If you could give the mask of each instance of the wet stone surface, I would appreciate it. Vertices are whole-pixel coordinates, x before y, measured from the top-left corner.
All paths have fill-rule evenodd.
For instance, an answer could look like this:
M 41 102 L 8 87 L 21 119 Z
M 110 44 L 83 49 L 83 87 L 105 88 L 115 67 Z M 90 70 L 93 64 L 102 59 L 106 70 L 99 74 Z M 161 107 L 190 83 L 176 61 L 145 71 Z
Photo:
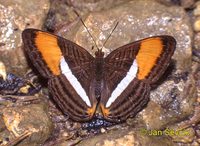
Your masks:
M 38 83 L 37 78 L 34 77 L 34 73 L 33 75 L 30 71 L 30 73 L 27 73 L 24 78 L 17 76 L 11 73 L 9 73 L 6 75 L 6 79 L 0 78 L 0 94 L 3 95 L 33 95 L 38 92 L 41 88 L 41 85 Z
M 5 86 L 7 87 L 0 91 L 0 107 L 1 111 L 0 118 L 0 145 L 8 143 L 12 141 L 17 141 L 16 138 L 25 137 L 20 145 L 37 145 L 41 144 L 45 146 L 64 145 L 99 146 L 102 145 L 108 146 L 123 145 L 147 145 L 151 144 L 155 146 L 166 145 L 183 146 L 190 145 L 200 145 L 199 133 L 199 116 L 200 118 L 199 102 L 200 79 L 199 72 L 199 63 L 192 61 L 192 46 L 194 45 L 196 49 L 199 49 L 198 34 L 198 24 L 193 33 L 194 25 L 184 9 L 192 9 L 195 4 L 193 14 L 195 18 L 195 24 L 198 20 L 198 3 L 191 1 L 187 3 L 183 0 L 177 3 L 171 1 L 159 3 L 153 0 L 129 1 L 110 1 L 105 4 L 105 0 L 89 1 L 61 1 L 51 0 L 51 6 L 48 15 L 43 10 L 49 6 L 47 1 L 39 3 L 33 2 L 22 6 L 25 10 L 30 8 L 33 4 L 37 10 L 37 15 L 28 18 L 30 26 L 40 29 L 43 24 L 43 29 L 48 30 L 64 37 L 80 45 L 93 54 L 97 49 L 91 49 L 95 44 L 73 11 L 72 6 L 79 12 L 90 32 L 95 39 L 99 48 L 101 48 L 104 42 L 115 25 L 119 22 L 117 27 L 103 48 L 107 55 L 113 50 L 128 43 L 151 36 L 158 35 L 170 35 L 174 36 L 177 42 L 177 48 L 169 68 L 167 72 L 161 80 L 154 86 L 150 97 L 150 101 L 146 108 L 135 117 L 129 119 L 124 123 L 112 126 L 100 119 L 95 119 L 94 122 L 86 123 L 80 123 L 72 121 L 57 108 L 54 102 L 50 100 L 46 101 L 47 98 L 38 98 L 37 92 L 32 92 L 33 98 L 24 99 L 20 96 L 16 99 L 14 95 L 20 93 L 30 94 L 29 90 L 24 91 L 24 87 L 30 86 L 35 88 L 26 81 L 25 73 L 20 76 L 20 85 L 12 81 L 8 83 L 9 73 L 5 78 L 5 71 L 0 69 L 0 87 Z M 9 10 L 4 2 L 0 1 L 3 10 L 7 10 L 5 16 L 7 20 L 8 15 L 12 22 L 14 15 L 12 2 L 8 3 L 10 5 Z M 27 25 L 22 22 L 23 26 L 13 40 L 18 40 L 18 46 L 13 45 L 14 50 L 21 47 L 21 32 Z M 13 85 L 20 88 L 11 96 L 9 90 Z M 11 63 L 4 63 L 8 72 L 15 64 Z M 42 94 L 51 99 L 46 88 L 42 88 Z M 0 37 L 0 50 L 5 49 L 5 43 Z M 0 58 L 0 61 L 8 60 L 13 57 L 4 53 L 4 59 Z M 184 135 L 182 136 L 175 134 L 179 129 Z M 27 20 L 25 16 L 20 15 L 22 20 Z M 7 24 L 4 32 L 9 32 Z M 196 45 L 192 44 L 194 35 Z M 106 125 L 97 127 L 103 123 Z M 15 59 L 17 55 L 13 52 Z M 27 134 L 27 128 L 30 133 Z M 25 68 L 28 66 L 21 65 Z M 28 17 L 31 14 L 27 13 Z M 38 16 L 41 15 L 40 20 Z M 25 102 L 27 104 L 20 104 Z M 51 121 L 53 122 L 53 127 Z
M 28 2 L 26 2 L 22 0 L 0 0 L 0 20 L 1 28 L 0 26 L 1 31 L 0 36 L 0 61 L 4 61 L 3 62 L 6 66 L 8 72 L 11 72 L 18 75 L 22 75 L 26 73 L 28 65 L 27 64 L 23 51 L 21 47 L 22 45 L 21 34 L 22 32 L 27 26 L 37 28 L 41 28 L 43 23 L 43 21 L 46 15 L 44 15 L 48 12 L 49 4 L 48 0 L 42 0 L 44 1 L 36 0 L 31 0 Z
M 1 118 L 1 122 L 3 122 L 5 126 L 4 125 L 1 129 L 1 140 L 2 144 L 13 145 L 11 144 L 20 143 L 17 145 L 21 146 L 25 145 L 36 146 L 40 144 L 43 144 L 48 138 L 52 132 L 53 126 L 48 114 L 47 110 L 48 110 L 47 104 L 42 100 L 41 101 L 40 97 L 37 98 L 33 96 L 23 96 L 10 96 L 12 97 L 6 96 L 0 96 L 1 106 L 0 108 L 1 110 L 0 114 L 2 115 Z M 27 136 L 23 139 L 20 138 L 25 135 Z M 21 142 L 19 141 L 24 140 Z M 1 104 L 4 103 L 3 105 Z
M 94 36 L 98 47 L 101 48 L 104 42 L 118 21 L 119 23 L 111 37 L 103 48 L 103 51 L 107 54 L 113 50 L 128 43 L 144 38 L 151 36 L 160 35 L 170 35 L 174 36 L 177 41 L 177 48 L 174 56 L 172 57 L 176 59 L 176 69 L 189 70 L 191 65 L 191 39 L 193 35 L 191 25 L 190 27 L 189 19 L 185 12 L 183 8 L 179 7 L 167 7 L 158 3 L 146 0 L 140 1 L 132 1 L 105 11 L 101 12 L 90 13 L 85 19 L 85 23 L 93 36 Z M 85 29 L 81 24 L 79 29 L 76 24 L 69 31 L 65 33 L 64 37 L 74 41 L 81 46 L 82 46 L 93 53 L 97 50 L 96 49 L 92 50 L 90 49 L 95 45 L 93 41 Z M 74 30 L 78 31 L 74 35 Z M 139 12 L 142 8 L 143 13 Z

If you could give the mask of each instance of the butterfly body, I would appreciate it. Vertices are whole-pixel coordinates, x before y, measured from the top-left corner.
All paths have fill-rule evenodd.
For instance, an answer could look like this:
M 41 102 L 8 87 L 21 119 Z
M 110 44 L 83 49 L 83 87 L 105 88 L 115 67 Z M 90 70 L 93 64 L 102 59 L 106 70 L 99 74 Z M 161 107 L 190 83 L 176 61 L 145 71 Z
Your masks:
M 103 77 L 104 61 L 104 54 L 101 50 L 97 50 L 99 51 L 95 52 L 95 60 L 93 64 L 94 64 L 95 74 L 94 73 L 95 77 L 95 95 L 98 100 L 100 99 L 101 93 L 103 86 Z
M 106 120 L 113 122 L 120 122 L 124 121 L 128 118 L 136 115 L 148 103 L 151 85 L 157 81 L 164 72 L 169 64 L 175 49 L 176 42 L 174 38 L 170 36 L 157 36 L 148 38 L 125 45 L 116 49 L 106 56 L 102 50 L 98 49 L 95 53 L 94 57 L 87 51 L 78 45 L 70 41 L 58 36 L 42 31 L 34 29 L 27 29 L 23 32 L 22 36 L 24 44 L 24 50 L 34 65 L 42 76 L 48 79 L 48 88 L 54 100 L 65 114 L 69 115 L 70 118 L 77 121 L 90 121 L 98 108 L 100 108 L 103 116 Z

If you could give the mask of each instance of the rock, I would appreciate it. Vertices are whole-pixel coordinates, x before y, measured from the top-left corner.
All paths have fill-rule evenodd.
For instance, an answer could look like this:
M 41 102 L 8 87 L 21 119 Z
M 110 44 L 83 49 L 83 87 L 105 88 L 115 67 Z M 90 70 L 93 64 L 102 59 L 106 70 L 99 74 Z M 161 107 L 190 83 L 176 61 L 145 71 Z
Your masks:
M 198 0 L 195 5 L 196 5 L 196 7 L 193 11 L 193 20 L 194 18 L 193 23 L 193 27 L 196 32 L 194 36 L 194 45 L 195 49 L 199 50 L 200 48 L 200 32 L 199 34 L 200 30 L 200 3 Z
M 195 31 L 198 32 L 200 31 L 200 17 L 196 18 L 196 19 L 193 25 Z
M 167 6 L 171 6 L 175 5 L 180 6 L 180 0 L 155 0 L 158 2 Z
M 198 2 L 200 1 L 196 2 L 196 7 L 193 11 L 193 16 L 194 16 L 193 20 L 194 18 L 193 27 L 196 32 L 194 36 L 194 45 L 195 49 L 199 50 L 200 48 L 200 32 L 199 34 L 200 30 L 200 2 Z
M 185 8 L 185 9 L 192 8 L 194 5 L 195 4 L 195 0 L 180 0 L 180 2 L 181 6 Z
M 73 1 L 72 0 L 71 5 L 74 7 L 78 9 L 82 9 L 86 11 L 86 10 L 89 11 L 100 11 L 104 10 L 109 9 L 112 7 L 115 7 L 116 6 L 124 3 L 129 1 L 131 0 L 108 0 L 110 1 L 104 0 L 95 0 L 97 1 L 91 0 L 75 0 L 77 1 Z
M 28 2 L 24 2 L 23 0 L 0 0 L 0 21 L 1 25 L 0 42 L 0 61 L 2 61 L 5 65 L 7 69 L 7 72 L 11 72 L 20 75 L 24 74 L 27 70 L 27 64 L 23 52 L 21 48 L 22 44 L 21 38 L 21 34 L 22 32 L 26 27 L 41 28 L 44 19 L 47 13 L 49 6 L 49 1 L 47 0 L 42 1 L 36 0 L 32 0 Z
M 0 116 L 0 132 L 3 131 L 6 127 L 3 120 L 2 116 Z
M 4 123 L 10 134 L 8 135 L 7 139 L 9 139 L 9 143 L 13 141 L 18 137 L 19 137 L 25 133 L 28 133 L 28 136 L 17 145 L 22 146 L 28 145 L 32 146 L 36 146 L 45 142 L 50 135 L 53 129 L 51 120 L 50 119 L 47 112 L 47 106 L 45 103 L 41 102 L 40 103 L 30 104 L 24 103 L 17 105 L 16 103 L 15 106 L 9 106 L 3 109 L 1 112 L 3 119 Z M 5 132 L 1 131 L 1 134 Z
M 200 50 L 200 32 L 197 32 L 194 36 L 194 45 L 195 49 Z
M 5 81 L 6 78 L 6 68 L 3 62 L 0 61 L 0 79 L 2 77 Z
M 74 20 L 76 16 L 74 12 L 73 11 L 74 8 L 82 10 L 82 11 L 79 12 L 82 14 L 88 14 L 88 12 L 92 11 L 96 11 L 105 10 L 118 5 L 122 4 L 127 1 L 131 1 L 129 0 L 123 0 L 125 1 L 117 0 L 108 0 L 110 1 L 102 0 L 97 0 L 95 1 L 91 0 L 83 1 L 85 0 L 67 1 L 62 1 L 52 0 L 51 3 L 50 11 L 48 13 L 47 17 L 45 21 L 44 27 L 43 29 L 48 31 L 57 33 L 58 30 L 63 29 L 61 32 L 66 31 L 72 27 L 69 25 L 77 25 L 71 22 L 74 21 Z M 63 28 L 63 25 L 68 25 L 68 27 L 67 28 Z M 73 9 L 72 7 L 73 5 Z
M 170 135 L 173 139 L 174 142 L 188 143 L 192 143 L 194 141 L 195 133 L 194 129 L 192 128 L 188 128 L 183 130 L 178 130 L 176 131 L 177 133 L 171 131 L 171 135 Z M 175 129 L 174 127 L 173 129 Z
M 41 88 L 41 86 L 36 75 L 31 72 L 28 72 L 24 77 L 20 77 L 15 75 L 16 74 L 9 73 L 7 74 L 5 79 L 0 77 L 0 95 L 35 95 L 33 94 L 38 93 Z M 7 73 L 2 70 L 0 70 L 0 74 L 1 72 L 5 74 Z
M 151 36 L 158 35 L 171 35 L 175 37 L 177 41 L 177 48 L 175 54 L 173 58 L 176 58 L 177 63 L 176 64 L 177 69 L 190 70 L 191 62 L 191 37 L 193 36 L 192 29 L 190 26 L 189 19 L 184 10 L 180 7 L 167 7 L 153 1 L 142 0 L 140 1 L 132 1 L 105 11 L 96 13 L 92 13 L 87 16 L 84 21 L 90 32 L 95 39 L 98 47 L 101 48 L 104 42 L 118 21 L 119 23 L 117 27 L 103 49 L 106 53 L 106 55 L 116 48 L 137 40 Z M 64 37 L 70 39 L 85 48 L 89 51 L 93 53 L 97 50 L 95 49 L 91 51 L 91 47 L 95 45 L 88 33 L 83 26 L 79 24 L 80 28 L 76 28 L 77 26 L 72 27 L 69 31 L 65 33 Z M 77 30 L 77 33 L 71 33 L 75 30 Z M 142 14 L 140 10 L 144 11 Z
M 2 115 L 0 115 L 0 145 L 4 145 L 8 143 L 8 141 L 9 131 L 7 130 L 3 120 Z
M 144 120 L 148 128 L 153 129 L 160 129 L 165 128 L 170 122 L 170 124 L 175 123 L 181 119 L 183 119 L 188 116 L 192 114 L 194 110 L 194 106 L 193 105 L 196 101 L 197 96 L 196 94 L 196 90 L 195 83 L 193 76 L 193 74 L 190 74 L 186 82 L 182 78 L 180 82 L 176 83 L 173 80 L 165 81 L 165 83 L 161 85 L 151 92 L 151 100 L 156 103 L 153 104 L 149 103 L 146 109 L 144 109 L 143 113 L 141 113 Z
M 67 24 L 71 22 L 74 18 L 72 14 L 71 16 L 72 8 L 70 8 L 67 2 L 62 0 L 63 1 L 52 0 L 51 2 L 49 11 L 45 20 L 45 22 L 43 26 L 43 29 L 47 31 L 54 32 L 58 29 L 61 29 L 63 25 L 63 24 Z
M 196 16 L 200 16 L 200 2 L 198 0 L 195 5 L 196 5 L 196 7 L 193 12 L 193 15 Z
M 162 146 L 172 145 L 176 146 L 176 144 L 173 144 L 168 138 L 163 135 L 161 139 L 159 136 L 152 136 L 148 135 L 148 132 L 144 131 L 146 132 L 139 131 L 143 129 L 136 129 L 130 128 L 129 130 L 127 129 L 123 129 L 119 130 L 111 131 L 107 133 L 96 136 L 95 138 L 89 139 L 84 140 L 77 145 L 84 146 L 123 146 L 132 146 L 143 145 L 147 145 L 151 144 L 152 145 L 157 146 L 164 145 Z

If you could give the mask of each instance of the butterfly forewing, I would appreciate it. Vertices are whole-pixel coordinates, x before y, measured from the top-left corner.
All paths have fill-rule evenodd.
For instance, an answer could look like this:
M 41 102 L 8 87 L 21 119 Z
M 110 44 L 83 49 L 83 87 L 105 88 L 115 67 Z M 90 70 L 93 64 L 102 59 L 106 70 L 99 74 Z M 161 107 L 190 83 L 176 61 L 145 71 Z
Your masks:
M 22 36 L 24 47 L 25 52 L 28 56 L 41 75 L 46 78 L 49 78 L 54 75 L 58 75 L 60 74 L 59 63 L 59 58 L 60 58 L 62 54 L 60 49 L 57 43 L 57 36 L 52 35 L 48 33 L 33 29 L 27 29 L 23 31 Z
M 134 42 L 119 48 L 112 52 L 105 58 L 104 81 L 104 86 L 102 90 L 101 99 L 100 105 L 104 116 L 107 120 L 118 122 L 126 120 L 128 117 L 133 116 L 145 106 L 148 102 L 151 84 L 157 81 L 166 69 L 174 52 L 175 48 L 176 42 L 174 38 L 170 36 L 157 36 Z
M 68 115 L 73 119 L 79 121 L 85 121 L 91 119 L 95 111 L 97 103 L 95 98 L 94 79 L 93 63 L 94 59 L 86 50 L 74 43 L 70 41 L 52 34 L 38 30 L 32 29 L 28 29 L 23 32 L 22 36 L 24 44 L 24 49 L 27 54 L 35 67 L 44 77 L 48 78 L 49 89 L 54 99 L 63 112 Z
M 137 78 L 141 80 L 146 80 L 151 84 L 155 83 L 163 74 L 167 68 L 170 62 L 171 58 L 174 53 L 176 46 L 176 41 L 173 37 L 169 36 L 161 36 L 159 37 L 153 37 L 146 39 L 142 40 L 140 43 L 140 48 L 138 53 L 136 57 L 139 67 L 139 71 L 137 75 Z

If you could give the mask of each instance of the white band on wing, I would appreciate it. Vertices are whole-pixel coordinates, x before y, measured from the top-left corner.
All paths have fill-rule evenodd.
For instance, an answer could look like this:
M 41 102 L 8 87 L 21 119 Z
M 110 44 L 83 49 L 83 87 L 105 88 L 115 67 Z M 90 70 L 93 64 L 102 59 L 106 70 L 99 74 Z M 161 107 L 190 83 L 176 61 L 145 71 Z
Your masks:
M 127 87 L 130 83 L 136 76 L 138 70 L 138 66 L 136 60 L 137 59 L 135 59 L 129 70 L 126 75 L 120 82 L 117 86 L 112 93 L 110 98 L 109 99 L 106 104 L 106 108 L 108 108 L 117 98 Z
M 65 60 L 65 59 L 62 55 L 60 62 L 60 66 L 62 74 L 64 74 L 67 79 L 70 83 L 77 93 L 88 106 L 91 107 L 91 104 L 89 98 L 86 93 L 82 86 L 75 76 L 72 73 L 66 61 Z

